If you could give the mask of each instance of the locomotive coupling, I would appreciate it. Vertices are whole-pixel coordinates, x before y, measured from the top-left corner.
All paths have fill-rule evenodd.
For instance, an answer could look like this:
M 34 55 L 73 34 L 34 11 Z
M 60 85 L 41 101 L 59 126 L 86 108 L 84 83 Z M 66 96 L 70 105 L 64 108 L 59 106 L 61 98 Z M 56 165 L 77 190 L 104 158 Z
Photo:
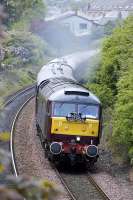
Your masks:
M 86 147 L 86 155 L 89 157 L 96 157 L 98 154 L 98 147 L 94 145 L 88 145 L 90 146 Z
M 50 145 L 50 152 L 55 155 L 59 155 L 62 151 L 62 144 L 57 142 L 52 142 Z

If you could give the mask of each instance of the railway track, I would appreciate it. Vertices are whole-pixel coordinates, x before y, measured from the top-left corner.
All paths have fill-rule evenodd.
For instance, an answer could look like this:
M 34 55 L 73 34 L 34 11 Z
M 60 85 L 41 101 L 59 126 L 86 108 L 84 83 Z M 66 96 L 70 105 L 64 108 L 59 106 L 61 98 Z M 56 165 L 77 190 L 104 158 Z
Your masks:
M 10 149 L 11 153 L 12 165 L 14 172 L 14 173 L 16 177 L 19 175 L 19 171 L 18 173 L 16 162 L 15 159 L 14 144 L 14 133 L 15 127 L 17 120 L 18 119 L 21 112 L 25 106 L 34 96 L 33 94 L 29 99 L 28 97 L 28 101 L 27 99 L 25 103 L 24 101 L 24 103 L 20 108 L 17 113 L 13 121 L 11 130 L 10 141 Z
M 17 112 L 21 106 L 28 98 L 34 94 L 35 94 L 35 85 L 32 85 L 20 90 L 13 94 L 5 100 L 5 102 L 0 105 L 0 133 L 5 132 L 11 132 L 11 131 L 13 120 Z M 11 175 L 13 170 L 11 166 L 9 166 L 7 170 L 2 174 L 0 174 L 0 184 L 4 184 L 8 181 L 6 181 L 6 178 L 10 173 Z M 10 141 L 6 141 L 8 142 L 1 143 L 1 148 L 6 151 L 10 151 Z
M 77 174 L 75 175 L 71 174 L 67 174 L 67 175 L 61 172 L 61 174 L 55 167 L 55 170 L 62 183 L 66 189 L 69 195 L 72 200 L 106 200 L 110 200 L 109 196 L 108 196 L 96 182 L 93 178 L 90 173 L 86 174 Z M 86 181 L 86 185 L 85 183 Z
M 98 192 L 99 190 L 99 192 L 103 198 L 103 199 L 107 200 L 111 200 L 105 191 L 102 190 L 101 186 L 99 186 L 91 175 L 92 174 L 88 174 L 88 178 L 90 183 L 95 187 Z
M 9 105 L 11 103 L 17 98 L 22 95 L 30 91 L 35 89 L 35 85 L 31 85 L 33 86 L 26 87 L 25 89 L 22 89 L 16 92 L 15 94 L 11 95 L 11 97 L 7 98 L 7 100 L 3 103 L 5 104 L 0 105 L 4 107 L 5 107 Z
M 68 186 L 65 180 L 62 175 L 61 175 L 57 169 L 57 168 L 54 167 L 54 169 L 56 173 L 61 181 L 61 182 L 65 188 L 69 195 L 72 200 L 78 200 L 76 198 L 71 191 L 71 190 Z
M 65 188 L 70 198 L 70 199 L 75 200 L 87 200 L 85 199 L 92 200 L 110 200 L 110 199 L 107 195 L 95 181 L 92 177 L 91 174 L 84 173 L 82 174 L 74 174 L 61 172 L 56 168 L 54 166 L 54 169 L 61 182 Z M 33 95 L 23 104 L 17 113 L 12 125 L 11 135 L 10 142 L 10 146 L 12 159 L 12 163 L 14 171 L 14 173 L 16 177 L 19 175 L 19 171 L 18 171 L 16 162 L 15 158 L 14 145 L 14 139 L 15 129 L 16 123 L 19 118 L 20 115 L 23 110 L 23 109 L 34 96 L 35 95 Z

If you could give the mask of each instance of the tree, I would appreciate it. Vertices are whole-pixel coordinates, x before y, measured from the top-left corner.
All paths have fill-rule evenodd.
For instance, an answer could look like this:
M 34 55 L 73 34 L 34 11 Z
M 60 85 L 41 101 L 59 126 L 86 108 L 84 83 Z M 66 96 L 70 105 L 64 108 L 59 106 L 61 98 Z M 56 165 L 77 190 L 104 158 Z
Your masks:
M 0 37 L 3 38 L 5 34 L 3 24 L 3 20 L 5 19 L 6 15 L 4 11 L 2 6 L 0 6 Z
M 114 30 L 113 34 L 106 39 L 105 40 L 103 46 L 101 59 L 101 63 L 98 71 L 95 76 L 95 82 L 100 85 L 104 85 L 104 88 L 106 88 L 110 89 L 115 101 L 115 96 L 117 95 L 118 91 L 117 87 L 117 83 L 123 71 L 127 70 L 128 66 L 128 59 L 132 59 L 133 51 L 133 47 L 132 49 L 133 43 L 133 34 L 132 36 L 133 30 L 133 25 L 132 20 L 133 22 L 133 16 L 131 16 L 127 18 L 123 24 Z M 106 89 L 104 94 L 108 95 L 108 93 Z M 108 104 L 107 100 L 104 104 Z
M 22 31 L 12 31 L 6 38 L 3 42 L 3 47 L 5 50 L 4 57 L 2 61 L 2 65 L 0 69 L 1 70 L 12 69 L 17 68 L 15 69 L 22 68 L 29 66 L 38 66 L 43 65 L 44 61 L 44 53 L 46 46 L 45 47 L 45 42 L 30 32 Z
M 12 24 L 12 23 L 20 20 L 20 18 L 31 15 L 31 16 L 43 18 L 45 14 L 45 5 L 43 0 L 26 0 L 20 1 L 22 0 L 0 0 L 0 4 L 5 8 L 5 12 L 8 13 L 8 18 L 7 16 L 6 23 L 8 24 Z
M 114 27 L 115 29 L 116 23 L 113 21 L 108 21 L 108 22 L 104 27 L 104 34 L 107 35 L 111 35 L 111 32 L 112 34 Z
M 130 160 L 133 165 L 133 104 L 133 65 L 132 67 L 133 61 L 133 14 L 125 20 L 123 24 L 120 24 L 118 28 L 115 29 L 111 36 L 105 39 L 103 46 L 101 60 L 101 64 L 100 64 L 97 72 L 94 77 L 92 82 L 88 87 L 94 91 L 99 96 L 107 113 L 111 107 L 112 112 L 110 117 L 110 121 L 106 122 L 106 124 L 111 124 L 113 128 L 109 137 L 111 138 L 111 146 L 115 153 L 119 154 L 124 161 Z
M 125 161 L 129 159 L 130 159 L 131 164 L 133 164 L 133 83 L 133 74 L 132 61 L 128 61 L 129 66 L 127 71 L 125 71 L 123 75 L 118 82 L 117 87 L 118 85 L 118 92 L 117 99 L 115 105 L 113 120 L 113 127 L 112 144 L 117 154 L 121 155 Z

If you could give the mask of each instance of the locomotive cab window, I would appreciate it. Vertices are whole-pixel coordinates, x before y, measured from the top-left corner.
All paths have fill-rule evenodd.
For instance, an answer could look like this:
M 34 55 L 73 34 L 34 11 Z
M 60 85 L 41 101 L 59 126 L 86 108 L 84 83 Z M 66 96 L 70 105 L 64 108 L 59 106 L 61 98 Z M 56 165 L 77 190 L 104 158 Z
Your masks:
M 77 111 L 76 110 L 76 105 L 74 104 L 65 103 L 61 102 L 62 103 L 54 103 L 53 108 L 53 114 L 54 116 L 65 117 L 70 113 Z
M 97 105 L 81 104 L 74 103 L 72 104 L 73 103 L 58 102 L 57 104 L 57 102 L 53 104 L 52 109 L 53 116 L 64 117 L 68 116 L 68 114 L 72 113 L 76 113 L 80 114 L 79 113 L 87 118 L 90 118 L 95 119 L 99 118 L 99 106 Z
M 78 113 L 80 113 L 86 117 L 87 118 L 97 119 L 99 116 L 99 106 L 95 105 L 89 105 L 85 104 L 87 105 L 81 104 L 79 104 L 78 107 Z

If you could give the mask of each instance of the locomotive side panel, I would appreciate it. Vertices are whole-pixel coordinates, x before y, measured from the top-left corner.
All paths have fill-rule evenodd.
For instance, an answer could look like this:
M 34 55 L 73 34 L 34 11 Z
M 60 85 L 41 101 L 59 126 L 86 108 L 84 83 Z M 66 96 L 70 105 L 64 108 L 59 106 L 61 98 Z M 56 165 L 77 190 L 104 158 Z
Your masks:
M 36 98 L 36 118 L 37 128 L 38 126 L 40 137 L 41 135 L 42 142 L 46 140 L 47 136 L 47 117 L 48 119 L 47 112 L 47 102 L 43 95 L 42 94 L 41 88 L 39 86 L 37 91 Z

